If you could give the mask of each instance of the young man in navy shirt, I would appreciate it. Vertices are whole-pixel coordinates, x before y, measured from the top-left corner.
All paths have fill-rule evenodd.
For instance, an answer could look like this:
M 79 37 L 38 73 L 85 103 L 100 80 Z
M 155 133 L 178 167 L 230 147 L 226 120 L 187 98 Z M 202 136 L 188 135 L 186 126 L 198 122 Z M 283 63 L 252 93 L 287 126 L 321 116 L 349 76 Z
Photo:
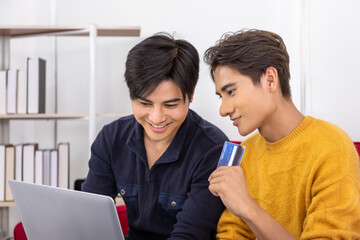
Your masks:
M 208 189 L 208 177 L 216 167 L 224 141 L 228 140 L 224 133 L 189 108 L 198 79 L 199 67 L 199 56 L 197 50 L 186 40 L 176 40 L 166 34 L 157 34 L 140 42 L 129 52 L 126 63 L 125 80 L 129 89 L 133 114 L 119 119 L 105 126 L 98 135 L 91 148 L 91 157 L 89 161 L 89 173 L 82 187 L 83 191 L 107 195 L 115 198 L 119 193 L 126 203 L 129 228 L 128 239 L 197 239 L 201 240 L 215 239 L 217 223 L 224 208 L 220 199 L 213 196 Z

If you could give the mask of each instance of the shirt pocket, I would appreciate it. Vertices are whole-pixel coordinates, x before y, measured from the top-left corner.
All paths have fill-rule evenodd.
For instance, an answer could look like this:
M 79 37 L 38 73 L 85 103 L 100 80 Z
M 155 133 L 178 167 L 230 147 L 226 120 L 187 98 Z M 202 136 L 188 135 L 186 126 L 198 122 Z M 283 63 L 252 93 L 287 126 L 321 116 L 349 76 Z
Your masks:
M 129 217 L 129 221 L 134 220 L 139 216 L 138 197 L 138 186 L 136 185 L 123 184 L 117 183 L 117 188 L 124 201 L 126 206 L 127 216 Z
M 176 217 L 178 213 L 182 210 L 184 204 L 187 198 L 182 196 L 178 196 L 167 193 L 164 193 L 160 192 L 159 195 L 158 200 L 158 204 L 163 214 L 163 218 L 164 222 L 172 227 L 177 221 Z

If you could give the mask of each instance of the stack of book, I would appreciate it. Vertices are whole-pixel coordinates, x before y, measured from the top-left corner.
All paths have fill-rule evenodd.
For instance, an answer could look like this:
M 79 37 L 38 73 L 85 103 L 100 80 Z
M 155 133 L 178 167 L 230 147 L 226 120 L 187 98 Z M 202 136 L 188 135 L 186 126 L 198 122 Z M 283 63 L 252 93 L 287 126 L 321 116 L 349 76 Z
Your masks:
M 27 60 L 27 67 L 26 71 L 17 69 L 15 70 L 0 70 L 0 114 L 32 114 L 45 113 L 46 72 L 46 60 L 39 58 L 35 59 L 29 58 Z
M 11 144 L 0 144 L 0 201 L 13 201 L 13 197 L 7 182 L 11 179 L 52 186 L 64 188 L 69 188 L 69 143 L 59 143 L 56 149 L 38 149 L 38 143 L 26 143 L 24 144 L 19 144 L 15 145 Z

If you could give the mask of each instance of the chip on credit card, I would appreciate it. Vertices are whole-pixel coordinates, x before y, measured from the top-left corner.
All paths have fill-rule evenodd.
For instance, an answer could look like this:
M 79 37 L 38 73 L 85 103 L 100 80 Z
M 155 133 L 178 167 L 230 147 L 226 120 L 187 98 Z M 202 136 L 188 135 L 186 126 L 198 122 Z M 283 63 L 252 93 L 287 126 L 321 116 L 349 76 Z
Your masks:
M 217 168 L 221 166 L 239 166 L 241 162 L 245 148 L 244 146 L 227 141 L 225 141 L 219 160 L 217 167 Z

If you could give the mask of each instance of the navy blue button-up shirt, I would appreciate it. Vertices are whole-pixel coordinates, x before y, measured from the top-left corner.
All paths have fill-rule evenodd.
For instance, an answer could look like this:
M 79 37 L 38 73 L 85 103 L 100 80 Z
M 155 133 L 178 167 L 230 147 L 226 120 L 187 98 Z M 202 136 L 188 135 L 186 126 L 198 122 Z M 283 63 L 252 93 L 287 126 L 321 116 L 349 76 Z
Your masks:
M 220 199 L 212 195 L 208 189 L 208 177 L 216 167 L 224 141 L 229 139 L 216 127 L 203 119 L 193 111 L 189 110 L 188 114 L 169 147 L 149 170 L 144 144 L 144 135 L 142 126 L 136 121 L 133 115 L 121 118 L 105 126 L 98 135 L 91 148 L 91 157 L 89 161 L 89 173 L 82 187 L 83 191 L 107 195 L 115 198 L 117 194 L 121 194 L 126 204 L 129 228 L 129 239 L 197 239 L 202 240 L 215 239 L 216 227 L 221 214 L 225 208 Z

